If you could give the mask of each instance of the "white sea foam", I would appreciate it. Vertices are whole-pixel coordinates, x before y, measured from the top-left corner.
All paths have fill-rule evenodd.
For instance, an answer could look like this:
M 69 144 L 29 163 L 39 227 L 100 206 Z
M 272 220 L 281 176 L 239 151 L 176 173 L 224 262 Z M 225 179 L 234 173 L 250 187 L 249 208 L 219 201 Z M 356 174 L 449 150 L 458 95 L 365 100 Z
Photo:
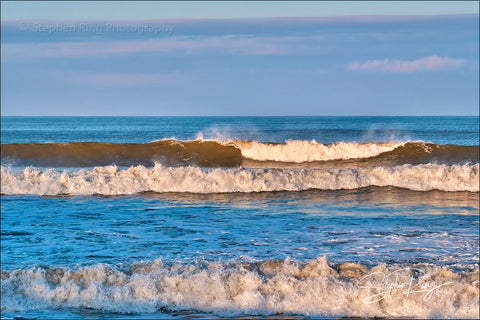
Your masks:
M 322 316 L 437 318 L 477 318 L 479 310 L 479 277 L 478 268 L 472 271 L 454 272 L 447 268 L 430 265 L 417 265 L 406 267 L 380 265 L 369 269 L 361 264 L 347 263 L 332 268 L 324 257 L 305 263 L 300 263 L 287 259 L 283 261 L 267 261 L 255 264 L 247 263 L 232 264 L 214 263 L 200 267 L 196 265 L 164 265 L 161 260 L 133 265 L 128 271 L 120 271 L 109 265 L 98 265 L 76 269 L 40 268 L 17 270 L 10 272 L 2 271 L 1 306 L 3 312 L 18 312 L 50 308 L 84 308 L 125 313 L 152 312 L 159 310 L 193 310 L 212 313 L 223 316 L 248 315 L 269 315 L 283 313 Z
M 62 194 L 81 195 L 101 194 L 107 195 L 131 194 L 149 191 L 158 192 L 181 192 L 204 193 L 282 191 L 298 191 L 312 189 L 330 190 L 353 189 L 371 186 L 391 186 L 420 191 L 438 190 L 479 192 L 479 163 L 476 164 L 454 165 L 424 164 L 420 165 L 405 165 L 393 167 L 375 167 L 352 169 L 246 169 L 242 168 L 230 169 L 203 169 L 196 167 L 164 167 L 158 164 L 151 168 L 137 166 L 122 170 L 115 166 L 96 167 L 92 170 L 82 169 L 78 171 L 60 171 L 30 167 L 18 171 L 1 166 L 1 194 L 21 194 L 54 195 Z
M 340 142 L 328 145 L 318 143 L 314 140 L 309 141 L 299 140 L 289 140 L 282 144 L 270 144 L 253 141 L 236 141 L 232 142 L 241 150 L 243 157 L 261 161 L 301 162 L 332 160 L 349 159 L 366 158 L 376 156 L 384 152 L 392 151 L 396 148 L 405 144 L 405 142 L 387 143 L 368 143 L 346 142 Z

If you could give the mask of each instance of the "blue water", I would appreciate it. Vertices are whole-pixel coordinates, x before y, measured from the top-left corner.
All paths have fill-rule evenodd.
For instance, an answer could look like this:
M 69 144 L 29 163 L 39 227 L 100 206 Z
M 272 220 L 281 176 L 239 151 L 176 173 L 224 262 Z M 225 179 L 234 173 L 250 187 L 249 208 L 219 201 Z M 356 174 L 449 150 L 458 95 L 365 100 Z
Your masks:
M 328 144 L 340 141 L 374 142 L 391 141 L 422 141 L 440 144 L 479 145 L 479 117 L 429 117 L 5 117 L 1 117 L 2 134 L 1 138 L 2 144 L 13 143 L 31 143 L 87 141 L 144 143 L 166 138 L 174 138 L 180 140 L 192 140 L 202 134 L 203 138 L 228 138 L 234 140 L 253 140 L 267 142 L 283 142 L 289 139 L 304 140 L 315 140 L 320 143 Z
M 335 262 L 358 262 L 373 265 L 384 262 L 428 261 L 444 265 L 477 263 L 478 217 L 475 196 L 455 195 L 441 201 L 433 194 L 420 196 L 412 192 L 389 190 L 396 198 L 375 201 L 374 197 L 383 193 L 364 190 L 354 197 L 350 192 L 339 192 L 335 195 L 324 193 L 284 193 L 277 195 L 262 194 L 250 196 L 220 195 L 195 196 L 191 195 L 140 195 L 125 197 L 106 197 L 43 198 L 20 196 L 2 197 L 2 269 L 27 268 L 36 264 L 63 266 L 104 263 L 113 264 L 128 264 L 142 260 L 153 260 L 159 257 L 167 261 L 193 262 L 198 260 L 223 261 L 238 260 L 259 261 L 291 257 L 303 261 L 326 255 Z
M 232 302 L 221 307 L 212 302 L 180 301 L 125 298 L 122 307 L 115 307 L 115 299 L 105 302 L 103 296 L 79 280 L 60 284 L 48 279 L 48 270 L 60 269 L 67 273 L 105 266 L 129 277 L 132 266 L 159 261 L 170 268 L 170 275 L 180 268 L 210 270 L 209 264 L 220 264 L 224 268 L 236 263 L 259 263 L 267 261 L 293 261 L 304 264 L 325 256 L 330 264 L 355 263 L 369 268 L 381 265 L 398 266 L 425 264 L 436 267 L 447 267 L 456 272 L 478 269 L 479 249 L 479 203 L 478 192 L 415 191 L 393 187 L 372 186 L 353 190 L 308 190 L 297 192 L 211 193 L 204 194 L 147 192 L 115 196 L 101 194 L 67 195 L 2 194 L 1 202 L 2 319 L 17 316 L 44 318 L 126 318 L 205 317 L 228 316 L 225 310 L 234 310 L 233 316 L 285 314 L 295 318 L 323 314 L 329 316 L 361 316 L 367 314 L 360 308 L 340 312 L 292 311 L 267 307 L 242 307 Z M 168 138 L 191 140 L 199 137 L 268 142 L 284 142 L 289 139 L 312 140 L 326 144 L 342 141 L 371 142 L 398 141 L 424 141 L 438 144 L 479 145 L 479 117 L 246 117 L 132 117 L 1 117 L 1 144 L 89 141 L 140 143 Z M 71 293 L 64 295 L 62 287 L 72 285 L 78 281 L 79 290 L 88 290 L 88 297 Z M 153 283 L 136 282 L 136 286 L 150 290 Z M 42 276 L 20 276 L 36 269 Z M 92 283 L 104 289 L 105 277 Z M 120 284 L 116 290 L 132 290 Z M 195 271 L 188 271 L 196 282 Z

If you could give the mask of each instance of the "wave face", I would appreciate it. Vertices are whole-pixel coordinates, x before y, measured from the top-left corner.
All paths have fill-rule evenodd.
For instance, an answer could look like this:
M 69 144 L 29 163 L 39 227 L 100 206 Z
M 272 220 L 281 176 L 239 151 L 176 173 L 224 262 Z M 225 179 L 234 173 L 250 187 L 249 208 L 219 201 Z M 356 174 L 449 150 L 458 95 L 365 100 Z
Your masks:
M 405 165 L 393 167 L 373 167 L 353 169 L 246 169 L 242 168 L 230 169 L 203 169 L 196 167 L 165 167 L 158 164 L 151 168 L 139 166 L 121 170 L 115 166 L 97 167 L 91 170 L 83 169 L 76 171 L 45 169 L 28 167 L 20 171 L 1 166 L 1 194 L 21 194 L 54 195 L 66 194 L 77 195 L 90 195 L 94 194 L 109 195 L 131 194 L 150 191 L 157 192 L 221 193 L 236 192 L 299 191 L 311 189 L 330 190 L 362 188 L 372 186 L 390 186 L 419 191 L 439 190 L 444 191 L 464 191 L 479 192 L 480 169 L 478 164 L 452 165 L 425 164 L 419 165 Z
M 421 142 L 409 142 L 398 147 L 391 151 L 385 152 L 375 157 L 376 160 L 387 161 L 394 160 L 398 162 L 414 164 L 421 163 L 426 163 L 439 162 L 452 164 L 469 162 L 478 163 L 480 155 L 480 150 L 478 146 L 441 145 Z
M 479 162 L 479 148 L 474 146 L 438 145 L 423 142 L 371 143 L 342 142 L 326 145 L 311 141 L 290 140 L 283 144 L 273 143 L 262 143 L 254 141 L 218 141 L 208 140 L 180 141 L 171 139 L 142 144 L 86 142 L 31 144 L 3 144 L 1 150 L 2 160 L 12 160 L 16 165 L 52 167 L 83 167 L 104 166 L 114 164 L 120 166 L 130 166 L 134 165 L 153 166 L 156 162 L 168 166 L 180 166 L 191 165 L 203 167 L 237 167 L 251 160 L 257 161 L 253 166 L 262 166 L 262 162 L 293 163 L 331 162 L 332 166 L 359 165 L 363 166 L 380 165 L 384 162 L 391 165 L 429 163 L 436 162 L 449 164 L 471 162 Z
M 188 141 L 184 142 L 175 140 L 162 140 L 143 144 L 87 142 L 32 144 L 2 144 L 1 153 L 2 159 L 9 159 L 21 164 L 49 167 L 82 167 L 103 166 L 113 164 L 120 166 L 142 165 L 151 166 L 156 162 L 168 165 L 196 165 L 204 167 L 232 167 L 240 165 L 242 160 L 241 151 L 233 146 L 223 145 L 214 141 Z
M 153 312 L 160 310 L 169 312 L 188 309 L 214 313 L 223 316 L 296 314 L 312 316 L 438 318 L 477 318 L 479 310 L 479 274 L 478 269 L 455 272 L 447 268 L 425 264 L 402 267 L 380 265 L 370 268 L 361 264 L 349 263 L 331 266 L 324 257 L 304 263 L 289 260 L 272 260 L 254 263 L 244 262 L 231 263 L 163 264 L 160 259 L 150 262 L 137 263 L 120 270 L 112 266 L 102 264 L 74 269 L 41 267 L 11 271 L 2 271 L 1 306 L 3 312 L 18 312 L 43 309 L 82 308 L 124 313 Z M 412 291 L 420 291 L 405 293 L 409 284 Z

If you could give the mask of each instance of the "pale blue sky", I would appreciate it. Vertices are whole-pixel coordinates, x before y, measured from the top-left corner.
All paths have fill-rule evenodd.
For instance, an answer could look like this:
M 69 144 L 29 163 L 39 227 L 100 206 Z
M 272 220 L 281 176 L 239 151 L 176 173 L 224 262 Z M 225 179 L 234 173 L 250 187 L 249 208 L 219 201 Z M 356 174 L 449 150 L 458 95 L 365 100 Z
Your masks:
M 225 2 L 215 1 L 164 1 L 160 2 L 148 1 L 43 1 L 2 1 L 2 20 L 28 19 L 101 20 L 118 20 L 181 18 L 236 18 L 269 17 L 339 16 L 354 15 L 422 15 L 478 13 L 479 7 L 478 1 L 369 1 L 236 1 L 229 1 Z
M 186 3 L 130 2 L 87 2 L 2 2 L 2 97 L 2 115 L 478 115 L 479 57 L 478 2 L 304 2 L 300 3 L 278 2 L 241 3 L 237 2 Z

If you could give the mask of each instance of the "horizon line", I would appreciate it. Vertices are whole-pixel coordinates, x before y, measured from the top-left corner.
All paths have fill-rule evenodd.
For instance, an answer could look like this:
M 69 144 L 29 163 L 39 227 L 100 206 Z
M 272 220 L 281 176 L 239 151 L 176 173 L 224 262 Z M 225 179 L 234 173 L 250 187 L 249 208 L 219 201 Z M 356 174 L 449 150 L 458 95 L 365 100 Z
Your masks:
M 5 117 L 479 117 L 479 115 L 450 115 L 442 114 L 440 115 L 1 115 L 0 118 Z

